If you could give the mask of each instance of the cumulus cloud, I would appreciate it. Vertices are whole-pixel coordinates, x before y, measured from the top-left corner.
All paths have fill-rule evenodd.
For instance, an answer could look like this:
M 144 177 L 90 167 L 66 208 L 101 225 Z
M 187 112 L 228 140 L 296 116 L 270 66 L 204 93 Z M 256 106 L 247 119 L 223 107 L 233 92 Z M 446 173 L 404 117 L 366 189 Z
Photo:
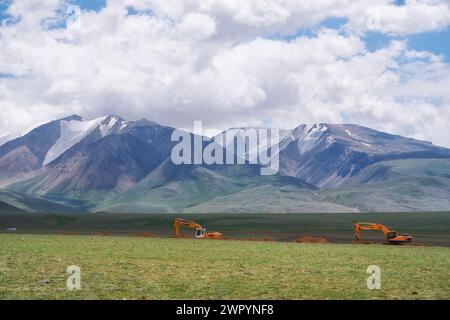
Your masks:
M 131 6 L 143 10 L 148 9 L 159 15 L 168 17 L 174 20 L 178 20 L 193 11 L 205 13 L 214 16 L 221 26 L 219 34 L 223 36 L 251 36 L 263 32 L 293 32 L 303 27 L 310 27 L 328 18 L 335 17 L 348 19 L 348 27 L 358 31 L 373 30 L 393 34 L 411 34 L 420 32 L 435 31 L 447 27 L 450 23 L 450 3 L 445 0 L 406 0 L 403 5 L 399 5 L 393 0 L 321 0 L 309 1 L 287 0 L 205 0 L 201 1 L 193 0 L 119 0 L 110 2 L 119 3 L 123 6 Z
M 369 30 L 392 34 L 398 34 L 403 35 L 440 30 L 448 26 L 450 22 L 450 5 L 448 2 L 429 0 L 408 0 L 404 6 L 397 6 L 393 5 L 379 4 L 368 7 L 363 17 L 363 21 L 359 20 L 359 24 L 364 23 Z M 359 27 L 363 27 L 361 24 Z
M 176 32 L 180 34 L 181 37 L 196 40 L 204 40 L 210 37 L 216 33 L 216 24 L 214 18 L 206 14 L 199 13 L 190 13 L 184 16 L 181 20 L 176 26 Z
M 252 1 L 180 0 L 109 0 L 106 7 L 99 12 L 78 10 L 71 1 L 41 0 L 32 2 L 16 1 L 9 7 L 10 21 L 4 21 L 0 28 L 0 135 L 25 129 L 31 125 L 69 114 L 78 113 L 88 118 L 113 113 L 131 119 L 145 118 L 178 127 L 191 127 L 194 120 L 204 120 L 206 126 L 222 129 L 233 126 L 262 125 L 269 119 L 272 125 L 285 128 L 313 122 L 355 123 L 391 132 L 433 141 L 438 144 L 450 146 L 450 139 L 445 131 L 450 121 L 450 67 L 442 58 L 431 53 L 410 50 L 406 41 L 393 41 L 387 46 L 374 52 L 368 51 L 362 37 L 371 18 L 368 14 L 377 8 L 400 10 L 400 16 L 384 15 L 379 32 L 406 34 L 443 28 L 450 21 L 446 18 L 447 2 L 434 0 L 408 1 L 401 7 L 388 0 L 372 1 L 329 0 L 307 1 L 288 0 L 280 1 L 256 0 Z M 294 33 L 300 28 L 310 28 L 330 17 L 346 18 L 348 22 L 341 30 L 322 28 L 310 36 L 283 37 Z M 425 17 L 429 19 L 411 24 L 411 20 Z

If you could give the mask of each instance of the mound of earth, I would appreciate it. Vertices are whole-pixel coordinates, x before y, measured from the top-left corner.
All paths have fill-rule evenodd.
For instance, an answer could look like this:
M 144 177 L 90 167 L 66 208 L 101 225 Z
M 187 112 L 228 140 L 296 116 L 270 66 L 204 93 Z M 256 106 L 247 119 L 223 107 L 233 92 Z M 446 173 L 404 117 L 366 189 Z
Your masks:
M 328 243 L 330 242 L 326 239 L 322 237 L 316 237 L 308 236 L 304 236 L 304 237 L 294 240 L 294 242 L 299 243 Z

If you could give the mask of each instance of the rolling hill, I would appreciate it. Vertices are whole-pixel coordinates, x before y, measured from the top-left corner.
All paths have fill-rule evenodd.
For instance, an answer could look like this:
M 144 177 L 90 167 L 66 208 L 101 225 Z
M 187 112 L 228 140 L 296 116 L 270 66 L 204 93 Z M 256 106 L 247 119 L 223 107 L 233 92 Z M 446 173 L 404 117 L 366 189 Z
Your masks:
M 85 211 L 75 206 L 70 206 L 62 204 L 45 199 L 24 194 L 13 192 L 6 190 L 0 190 L 0 212 L 40 212 L 59 213 L 63 212 L 72 213 L 80 213 Z
M 269 185 L 275 189 L 290 186 L 304 190 L 315 190 L 316 188 L 297 179 L 279 176 L 260 176 L 257 168 L 250 166 L 211 166 L 207 167 L 186 165 L 176 166 L 168 159 L 159 167 L 128 191 L 106 201 L 96 208 L 95 211 L 120 212 L 134 212 L 138 213 L 149 212 L 155 213 L 164 212 L 175 213 L 173 212 L 187 211 L 189 207 L 195 206 L 219 197 L 233 194 L 262 185 Z
M 377 212 L 382 211 L 394 212 L 417 211 L 444 211 L 450 209 L 450 160 L 444 159 L 412 159 L 381 162 L 368 167 L 355 176 L 343 186 L 333 189 L 321 191 L 320 200 L 324 200 L 355 208 L 361 211 Z

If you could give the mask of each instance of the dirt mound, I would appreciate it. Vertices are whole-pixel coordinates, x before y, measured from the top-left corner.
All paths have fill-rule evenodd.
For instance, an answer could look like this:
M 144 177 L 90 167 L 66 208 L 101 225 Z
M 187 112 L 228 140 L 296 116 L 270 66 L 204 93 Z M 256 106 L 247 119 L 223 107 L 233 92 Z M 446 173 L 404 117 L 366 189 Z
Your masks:
M 322 237 L 315 237 L 309 236 L 305 236 L 301 238 L 299 238 L 294 240 L 294 242 L 299 243 L 328 243 L 330 242 L 326 239 Z

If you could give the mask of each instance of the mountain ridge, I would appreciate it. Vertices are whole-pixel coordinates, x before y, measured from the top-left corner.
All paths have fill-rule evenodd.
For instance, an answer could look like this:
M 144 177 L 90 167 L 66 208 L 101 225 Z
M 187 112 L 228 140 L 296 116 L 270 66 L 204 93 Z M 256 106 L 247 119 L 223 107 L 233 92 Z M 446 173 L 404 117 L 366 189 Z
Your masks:
M 88 120 L 75 114 L 37 127 L 27 133 L 0 146 L 0 185 L 14 192 L 47 199 L 64 205 L 77 206 L 82 210 L 101 211 L 178 212 L 193 210 L 216 212 L 219 205 L 234 212 L 253 211 L 271 212 L 277 208 L 282 212 L 306 211 L 319 212 L 366 211 L 383 210 L 383 206 L 371 200 L 370 195 L 375 199 L 387 197 L 385 210 L 398 208 L 395 203 L 409 198 L 400 195 L 402 186 L 410 183 L 423 191 L 424 206 L 415 201 L 411 211 L 425 208 L 448 209 L 449 203 L 443 199 L 447 194 L 447 181 L 450 177 L 450 150 L 427 142 L 390 134 L 357 125 L 320 123 L 311 125 L 302 124 L 291 130 L 282 132 L 279 147 L 280 170 L 277 175 L 270 177 L 259 177 L 259 165 L 174 165 L 170 160 L 171 151 L 176 142 L 170 140 L 175 128 L 147 120 L 129 121 L 115 114 Z M 441 176 L 432 176 L 425 166 L 437 164 L 441 167 Z M 365 191 L 368 195 L 361 198 L 371 205 L 365 206 L 353 195 Z M 379 191 L 385 183 L 395 194 L 391 196 Z M 249 157 L 262 151 L 244 150 Z M 239 132 L 233 139 L 245 141 L 245 137 Z M 218 135 L 237 131 L 231 127 Z M 204 146 L 213 141 L 205 138 Z M 247 197 L 252 204 L 242 203 Z M 223 148 L 229 148 L 231 144 L 226 142 Z M 397 161 L 393 171 L 391 161 Z

